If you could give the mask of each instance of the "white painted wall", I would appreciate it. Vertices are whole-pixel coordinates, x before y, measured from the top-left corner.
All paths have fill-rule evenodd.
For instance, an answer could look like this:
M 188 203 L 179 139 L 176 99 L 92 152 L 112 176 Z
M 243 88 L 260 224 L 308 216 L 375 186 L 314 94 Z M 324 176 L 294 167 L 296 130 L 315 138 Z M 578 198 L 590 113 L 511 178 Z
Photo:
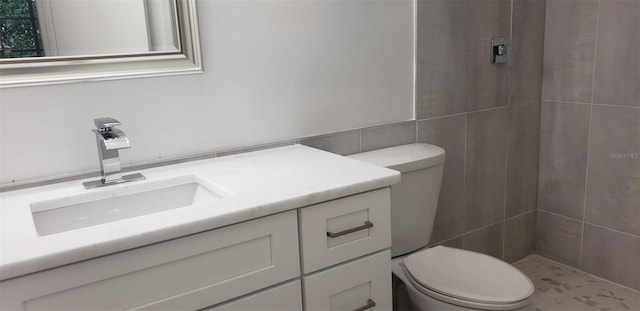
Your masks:
M 5 89 L 0 90 L 0 184 L 50 178 L 98 170 L 96 147 L 91 129 L 95 117 L 111 116 L 119 119 L 132 142 L 132 148 L 121 152 L 121 158 L 125 166 L 237 147 L 265 143 L 405 120 L 413 119 L 413 3 L 409 1 L 329 1 L 307 0 L 283 1 L 224 1 L 202 0 L 197 3 L 205 74 Z

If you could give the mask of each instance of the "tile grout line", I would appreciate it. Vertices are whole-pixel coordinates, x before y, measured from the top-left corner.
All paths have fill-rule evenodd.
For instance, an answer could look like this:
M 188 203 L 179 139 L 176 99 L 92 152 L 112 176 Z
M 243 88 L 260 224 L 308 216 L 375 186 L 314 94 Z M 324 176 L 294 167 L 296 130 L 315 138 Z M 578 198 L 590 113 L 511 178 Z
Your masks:
M 417 98 L 416 94 L 417 88 L 417 79 L 418 57 L 418 24 L 418 5 L 417 0 L 413 2 L 412 6 L 413 12 L 413 58 L 413 79 L 412 84 L 413 88 L 412 90 L 413 112 L 412 110 L 414 120 L 417 120 Z
M 588 225 L 612 232 L 613 232 L 631 237 L 633 238 L 640 239 L 640 235 L 636 235 L 618 230 L 600 225 L 585 221 L 584 223 Z
M 537 211 L 537 209 L 533 209 L 526 211 L 514 216 L 510 217 L 504 220 L 512 220 L 526 215 L 527 214 L 532 213 Z
M 416 118 L 415 121 L 418 122 L 422 121 L 433 120 L 442 118 L 459 116 L 464 115 L 471 113 L 475 113 L 488 111 L 502 109 L 507 109 L 511 107 L 523 106 L 535 104 L 540 104 L 543 102 L 550 102 L 548 101 L 537 100 L 528 102 L 515 104 L 511 105 L 496 107 L 489 108 L 472 111 L 456 113 L 442 115 L 438 116 L 434 116 L 422 118 Z M 611 105 L 617 107 L 623 107 L 640 108 L 640 107 L 627 106 L 623 106 Z
M 594 55 L 592 77 L 591 94 L 590 113 L 589 115 L 587 149 L 585 175 L 584 191 L 583 202 L 582 224 L 580 242 L 579 265 L 579 269 L 583 269 L 584 253 L 584 238 L 586 218 L 587 196 L 588 190 L 589 168 L 591 136 L 593 113 L 593 104 L 595 84 L 595 77 L 597 54 L 597 46 L 599 26 L 599 20 L 601 0 L 598 0 L 598 5 L 596 13 L 595 38 L 594 45 Z
M 468 88 L 468 79 L 469 63 L 467 54 L 465 51 L 464 62 L 464 147 L 463 182 L 464 191 L 463 194 L 463 205 L 462 222 L 463 226 L 462 235 L 462 248 L 465 248 L 465 239 L 464 237 L 467 233 L 467 221 L 466 217 L 467 211 L 467 160 L 468 154 L 467 156 L 468 147 L 467 149 L 468 139 L 468 103 L 469 99 Z M 468 49 L 469 35 L 469 5 L 468 1 L 464 1 L 464 6 L 465 30 L 464 39 L 465 49 Z
M 591 137 L 591 133 L 593 112 L 593 106 L 590 107 L 589 126 L 588 130 L 587 151 L 586 159 L 585 178 L 584 189 L 582 218 L 581 221 L 582 226 L 581 230 L 580 245 L 579 262 L 579 266 L 582 270 L 583 257 L 584 241 L 585 217 L 586 215 L 587 195 L 587 190 L 589 174 L 589 154 Z
M 581 222 L 581 220 L 571 217 L 554 212 L 545 210 L 543 209 L 537 209 L 537 211 L 538 211 L 552 215 L 564 218 L 568 220 L 574 221 Z
M 542 142 L 543 136 L 542 134 L 543 116 L 544 118 L 543 111 L 547 105 L 541 101 L 538 112 L 539 112 L 538 121 L 538 130 L 537 128 L 538 139 L 537 143 L 538 145 L 537 162 L 536 193 L 535 199 L 534 232 L 533 253 L 536 254 L 538 253 L 538 227 L 540 204 L 540 198 L 541 190 L 540 184 L 541 180 L 540 177 L 541 159 L 543 151 L 542 148 Z
M 511 73 L 512 65 L 511 61 L 509 61 L 513 59 L 513 50 L 512 46 L 513 36 L 514 2 L 514 0 L 510 0 L 510 18 L 509 33 L 507 67 L 508 80 L 507 97 L 507 106 L 511 106 L 511 80 L 512 76 Z
M 428 117 L 420 119 L 416 119 L 416 121 L 420 121 L 433 120 L 441 118 L 452 117 L 464 115 L 465 115 L 469 112 L 459 112 L 461 113 L 456 113 L 439 116 Z
M 467 232 L 465 232 L 465 235 L 470 234 L 472 234 L 488 228 L 499 224 L 504 223 L 504 221 L 502 220 L 500 221 L 494 222 L 484 226 L 471 230 Z
M 464 112 L 467 114 L 479 113 L 484 112 L 496 110 L 503 109 L 505 109 L 509 107 L 508 105 L 504 105 L 506 106 L 501 106 L 488 108 L 471 111 Z
M 546 99 L 542 99 L 542 102 L 554 103 L 559 104 L 574 104 L 587 105 L 591 105 L 592 103 L 579 102 L 567 101 L 552 100 Z
M 601 104 L 593 103 L 590 105 L 597 106 L 607 107 L 616 108 L 627 108 L 636 109 L 640 109 L 640 106 L 633 106 L 621 105 L 605 104 Z
M 509 153 L 509 132 L 511 117 L 507 109 L 506 116 L 506 121 L 504 132 L 505 151 L 504 152 L 505 156 L 504 171 L 505 174 L 504 179 L 504 184 L 503 191 L 504 189 L 503 200 L 503 223 L 502 246 L 502 259 L 504 260 L 505 253 L 506 235 L 506 229 L 507 207 L 507 192 L 509 160 L 508 161 Z
M 465 241 L 464 236 L 467 232 L 466 223 L 467 195 L 466 197 L 467 189 L 467 146 L 468 116 L 465 112 L 464 117 L 464 146 L 463 150 L 464 154 L 463 173 L 463 184 L 464 188 L 463 197 L 463 205 L 462 222 L 463 226 L 462 241 L 462 247 L 464 248 Z
M 596 66 L 597 56 L 597 46 L 598 42 L 599 24 L 600 9 L 601 5 L 601 0 L 598 0 L 598 4 L 596 16 L 595 34 L 594 47 L 594 57 L 592 69 L 592 76 L 591 97 L 591 103 L 589 104 L 593 104 L 594 100 L 595 86 Z
M 427 117 L 423 118 L 415 119 L 415 121 L 419 121 L 432 120 L 442 118 L 451 117 L 469 114 L 489 111 L 501 109 L 506 109 L 512 106 L 522 106 L 531 104 L 540 103 L 540 101 L 534 101 L 530 102 L 511 105 L 487 108 L 478 110 L 455 113 L 437 116 Z
M 518 103 L 508 104 L 510 105 L 504 107 L 510 108 L 508 107 L 528 106 L 526 105 L 540 104 L 544 101 L 541 100 L 539 99 L 537 100 L 524 102 Z
M 509 131 L 511 118 L 511 114 L 509 114 L 510 109 L 507 109 L 506 114 L 506 122 L 504 131 L 505 135 L 504 137 L 505 145 L 504 182 L 503 208 L 502 239 L 502 259 L 505 260 L 505 255 L 507 230 L 506 226 L 507 210 L 507 194 L 508 172 L 509 164 L 508 166 L 509 148 Z M 510 15 L 509 38 L 509 45 L 512 45 L 513 35 L 513 23 L 514 1 L 510 0 Z M 509 61 L 507 61 L 508 86 L 507 93 L 507 107 L 510 107 L 511 95 L 511 65 Z M 513 56 L 511 53 L 514 49 L 510 49 L 509 54 L 512 56 L 507 58 L 512 60 Z
M 471 230 L 467 232 L 462 232 L 464 233 L 460 234 L 454 236 L 432 244 L 441 244 L 445 242 L 450 241 L 457 238 L 463 238 L 463 248 L 464 246 L 464 236 L 466 235 L 475 233 L 488 228 L 504 222 L 505 221 L 496 221 L 498 222 L 491 223 L 487 225 Z

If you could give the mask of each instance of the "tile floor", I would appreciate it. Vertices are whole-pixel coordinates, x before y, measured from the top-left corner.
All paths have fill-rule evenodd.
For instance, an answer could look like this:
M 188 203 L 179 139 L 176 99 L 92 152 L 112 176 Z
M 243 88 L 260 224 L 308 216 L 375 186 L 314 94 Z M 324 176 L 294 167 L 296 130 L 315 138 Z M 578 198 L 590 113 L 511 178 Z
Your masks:
M 513 264 L 519 269 L 525 273 L 532 281 L 536 289 L 532 303 L 524 309 L 529 311 L 566 310 L 576 311 L 589 310 L 609 311 L 624 310 L 640 310 L 640 292 L 603 280 L 569 266 L 564 265 L 537 255 L 533 255 Z

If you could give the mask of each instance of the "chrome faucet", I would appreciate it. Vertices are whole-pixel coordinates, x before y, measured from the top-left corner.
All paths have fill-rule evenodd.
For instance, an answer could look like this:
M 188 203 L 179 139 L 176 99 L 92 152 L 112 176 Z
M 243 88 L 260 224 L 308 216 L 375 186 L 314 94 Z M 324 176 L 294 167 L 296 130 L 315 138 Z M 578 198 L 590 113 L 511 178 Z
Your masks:
M 118 150 L 130 148 L 129 140 L 123 131 L 114 127 L 122 124 L 114 118 L 106 117 L 93 120 L 97 128 L 92 130 L 96 135 L 96 142 L 97 142 L 101 173 L 101 179 L 82 183 L 88 189 L 121 183 L 144 179 L 145 177 L 139 173 L 122 176 Z

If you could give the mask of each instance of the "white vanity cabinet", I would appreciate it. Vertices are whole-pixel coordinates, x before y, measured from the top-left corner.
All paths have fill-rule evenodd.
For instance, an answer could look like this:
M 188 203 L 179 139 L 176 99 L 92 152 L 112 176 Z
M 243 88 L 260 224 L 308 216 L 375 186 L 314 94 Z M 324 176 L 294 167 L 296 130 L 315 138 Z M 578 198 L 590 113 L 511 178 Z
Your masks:
M 300 276 L 296 211 L 290 211 L 135 249 L 4 281 L 0 285 L 0 310 L 198 310 Z
M 390 213 L 390 188 L 382 188 L 284 212 L 146 246 L 6 280 L 0 283 L 0 310 L 197 310 L 206 308 L 210 311 L 257 310 L 391 310 Z
M 221 305 L 201 311 L 293 311 L 302 310 L 301 289 L 301 284 L 300 280 L 290 282 L 268 289 Z
M 391 257 L 389 249 L 391 245 L 390 210 L 390 188 L 384 188 L 315 205 L 300 210 L 301 253 L 302 257 L 305 304 L 305 310 L 392 310 L 391 283 Z
M 304 277 L 305 291 L 305 309 L 311 311 L 344 310 L 392 310 L 392 303 L 390 257 L 390 250 L 382 252 L 353 261 Z

